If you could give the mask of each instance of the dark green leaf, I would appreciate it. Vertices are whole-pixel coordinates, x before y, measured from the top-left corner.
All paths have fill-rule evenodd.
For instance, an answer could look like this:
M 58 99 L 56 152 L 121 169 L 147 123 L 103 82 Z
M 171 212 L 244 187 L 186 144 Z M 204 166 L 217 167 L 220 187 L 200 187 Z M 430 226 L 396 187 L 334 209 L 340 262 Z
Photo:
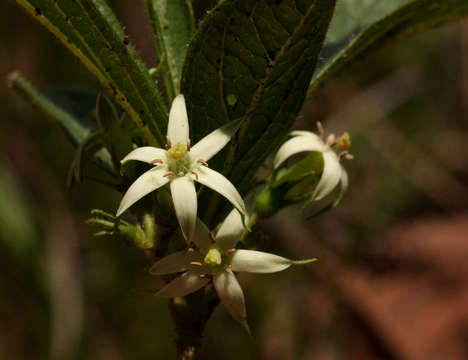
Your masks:
M 29 257 L 37 247 L 38 228 L 32 213 L 30 203 L 24 193 L 19 181 L 12 176 L 12 171 L 3 162 L 0 157 L 0 241 L 3 249 L 7 249 L 15 256 L 17 261 L 25 262 Z
M 42 112 L 55 121 L 63 128 L 66 134 L 74 145 L 78 145 L 86 139 L 94 128 L 89 124 L 81 122 L 71 113 L 66 110 L 70 108 L 69 98 L 66 96 L 51 95 L 51 92 L 48 92 L 48 96 L 44 93 L 42 93 L 31 84 L 18 73 L 14 73 L 9 76 L 9 83 L 12 88 L 28 102 L 35 106 Z M 87 106 L 88 99 L 88 95 L 85 95 L 85 107 L 80 112 L 84 119 L 87 115 L 92 109 Z M 65 98 L 66 107 L 62 108 L 60 102 L 54 102 L 59 99 L 63 100 Z M 78 97 L 75 101 L 79 101 Z
M 100 95 L 98 99 L 96 110 L 96 118 L 101 129 L 102 139 L 113 160 L 114 166 L 116 169 L 120 168 L 120 160 L 125 156 L 133 149 L 133 145 L 138 138 L 138 129 L 135 128 L 132 123 L 126 121 L 125 116 L 127 115 L 120 115 L 112 102 L 105 95 Z
M 97 95 L 94 93 L 88 91 L 77 89 L 57 89 L 55 90 L 43 90 L 42 94 L 51 101 L 62 109 L 70 114 L 91 130 L 95 130 L 96 126 L 92 123 L 94 115 L 93 113 L 95 108 Z
M 72 143 L 77 147 L 86 142 L 91 134 L 96 128 L 93 124 L 88 121 L 90 119 L 94 105 L 96 96 L 82 91 L 74 90 L 68 90 L 43 93 L 35 88 L 18 73 L 14 73 L 9 76 L 9 83 L 12 88 L 28 102 L 35 106 L 35 107 L 62 127 L 65 133 Z M 101 150 L 96 155 L 97 159 L 105 166 L 107 170 L 112 169 L 112 164 L 109 152 Z M 90 100 L 94 97 L 94 101 Z
M 167 93 L 170 101 L 180 92 L 180 83 L 183 63 L 188 45 L 195 29 L 193 14 L 191 2 L 186 0 L 145 0 L 147 10 L 150 18 L 153 31 L 153 36 L 158 53 L 162 68 L 162 76 L 164 80 Z
M 182 77 L 182 91 L 186 96 L 192 135 L 194 143 L 211 131 L 234 119 L 243 118 L 241 128 L 229 152 L 224 171 L 243 193 L 247 190 L 255 172 L 265 159 L 280 143 L 294 122 L 302 106 L 334 8 L 334 1 L 326 0 L 226 0 L 212 10 L 200 27 L 189 47 Z M 219 167 L 219 163 L 213 162 L 214 167 Z
M 96 154 L 95 160 L 101 161 L 100 158 L 109 159 L 109 154 L 103 147 L 102 135 L 98 132 L 91 132 L 86 139 L 79 144 L 75 153 L 74 159 L 73 159 L 69 169 L 67 185 L 68 189 L 75 183 L 81 183 L 83 178 L 83 171 L 84 163 L 82 160 L 86 158 L 92 158 L 93 155 Z M 106 166 L 106 169 L 108 169 L 108 165 L 104 164 L 99 164 Z
M 50 0 L 15 0 L 45 26 L 76 55 L 95 76 L 129 115 L 132 120 L 140 128 L 148 143 L 155 145 L 163 145 L 167 119 L 167 110 L 159 91 L 140 57 L 132 46 L 128 42 L 124 32 L 112 11 L 104 0 L 59 0 L 51 2 Z
M 394 0 L 380 1 L 376 0 L 368 1 L 363 5 L 359 0 L 342 0 L 338 7 L 332 23 L 328 37 L 328 41 L 321 56 L 323 62 L 321 68 L 314 76 L 310 89 L 311 93 L 327 78 L 334 75 L 359 56 L 369 52 L 384 44 L 389 40 L 409 35 L 422 30 L 460 19 L 468 14 L 468 1 L 464 0 Z

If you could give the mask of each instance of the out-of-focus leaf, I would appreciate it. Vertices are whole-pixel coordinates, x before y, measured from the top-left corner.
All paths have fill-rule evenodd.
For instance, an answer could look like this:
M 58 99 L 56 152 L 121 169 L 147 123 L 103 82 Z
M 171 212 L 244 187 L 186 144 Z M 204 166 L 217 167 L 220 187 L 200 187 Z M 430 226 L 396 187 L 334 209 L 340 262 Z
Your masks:
M 27 0 L 15 0 L 39 21 L 73 52 L 96 77 L 122 107 L 141 130 L 147 142 L 153 145 L 162 145 L 165 141 L 164 136 L 167 120 L 167 110 L 157 87 L 142 60 L 129 41 L 112 11 L 104 0 L 77 0 L 73 1 Z
M 153 36 L 161 65 L 163 70 L 161 74 L 164 80 L 166 89 L 170 103 L 180 90 L 180 86 L 182 67 L 188 45 L 195 28 L 193 13 L 191 2 L 187 0 L 145 0 L 146 7 L 150 18 L 153 31 Z
M 361 1 L 357 0 L 341 0 L 332 21 L 326 44 L 321 55 L 321 66 L 314 76 L 311 83 L 310 92 L 314 91 L 325 79 L 334 75 L 359 56 L 377 48 L 392 39 L 405 36 L 425 29 L 460 19 L 468 14 L 468 0 L 388 0 L 384 1 L 372 0 Z
M 182 91 L 186 96 L 192 135 L 194 143 L 213 130 L 237 118 L 243 118 L 240 130 L 234 140 L 224 165 L 224 171 L 243 193 L 247 190 L 255 172 L 269 154 L 279 145 L 301 109 L 334 8 L 334 0 L 260 0 L 256 1 L 240 0 L 225 0 L 212 10 L 203 22 L 190 45 L 184 66 L 182 80 Z M 218 157 L 210 166 L 220 167 L 222 158 Z
M 77 145 L 84 141 L 95 128 L 89 123 L 80 120 L 75 115 L 79 113 L 81 120 L 88 118 L 88 115 L 91 114 L 93 106 L 89 108 L 89 93 L 84 95 L 84 107 L 80 109 L 76 105 L 80 104 L 81 94 L 72 101 L 74 102 L 70 102 L 69 92 L 60 94 L 56 92 L 52 94 L 52 92 L 42 93 L 18 73 L 12 73 L 9 78 L 9 83 L 12 88 L 28 102 L 33 105 L 61 126 L 72 143 Z M 69 112 L 73 108 L 73 113 Z
M 50 101 L 61 109 L 70 114 L 75 119 L 85 127 L 92 131 L 98 130 L 93 119 L 94 117 L 94 110 L 96 106 L 96 100 L 97 96 L 96 93 L 79 89 L 68 89 L 61 88 L 52 90 L 46 89 L 39 92 Z
M 84 143 L 89 137 L 92 132 L 96 131 L 96 127 L 88 121 L 92 116 L 92 111 L 94 107 L 96 96 L 82 91 L 68 90 L 58 91 L 43 93 L 38 90 L 18 73 L 14 73 L 9 76 L 9 82 L 11 87 L 28 102 L 34 106 L 47 116 L 60 125 L 71 142 L 77 147 Z M 99 164 L 103 166 L 106 170 L 111 170 L 113 167 L 110 155 L 106 150 L 102 149 L 97 152 L 95 156 Z M 90 100 L 94 97 L 94 101 Z
M 354 37 L 368 25 L 375 22 L 398 9 L 398 8 L 411 2 L 413 0 L 388 0 L 384 1 L 374 0 L 342 0 L 337 2 L 335 12 L 328 31 L 325 43 L 325 48 L 332 44 L 338 44 Z
M 0 242 L 17 258 L 24 260 L 28 257 L 35 246 L 35 242 L 38 235 L 37 230 L 37 225 L 32 215 L 30 207 L 26 198 L 17 182 L 8 169 L 0 160 Z

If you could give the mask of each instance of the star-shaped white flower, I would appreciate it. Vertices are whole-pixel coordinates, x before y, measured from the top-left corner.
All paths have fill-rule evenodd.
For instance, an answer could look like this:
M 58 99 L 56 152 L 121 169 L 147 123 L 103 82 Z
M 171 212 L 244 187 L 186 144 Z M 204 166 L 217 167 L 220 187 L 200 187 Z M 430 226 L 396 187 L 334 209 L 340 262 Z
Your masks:
M 184 296 L 196 291 L 212 281 L 220 299 L 234 318 L 243 324 L 247 326 L 245 304 L 243 292 L 233 272 L 264 273 L 270 273 L 282 271 L 294 264 L 301 264 L 311 262 L 316 259 L 295 262 L 280 256 L 263 252 L 250 250 L 234 249 L 239 240 L 244 229 L 241 216 L 237 210 L 233 209 L 222 224 L 214 237 L 203 223 L 198 218 L 195 234 L 193 241 L 199 249 L 191 249 L 174 253 L 160 260 L 153 265 L 149 272 L 155 275 L 161 275 L 182 272 L 184 273 L 169 283 L 156 293 L 157 296 L 170 298 Z
M 323 159 L 323 172 L 313 194 L 312 199 L 316 200 L 320 200 L 330 194 L 340 182 L 341 185 L 341 191 L 344 192 L 348 185 L 348 176 L 346 171 L 339 161 L 341 157 L 351 158 L 352 157 L 347 151 L 343 151 L 340 155 L 336 154 L 332 147 L 336 145 L 337 141 L 334 135 L 330 135 L 325 143 L 323 140 L 323 129 L 319 123 L 318 125 L 320 136 L 308 131 L 292 131 L 290 134 L 291 138 L 284 143 L 279 149 L 274 159 L 274 168 L 276 169 L 290 157 L 298 153 L 315 151 L 322 153 Z M 349 136 L 345 133 L 342 137 L 342 142 L 349 142 Z
M 149 193 L 169 183 L 176 215 L 185 238 L 190 243 L 195 229 L 197 210 L 197 198 L 194 180 L 218 192 L 231 202 L 236 209 L 245 215 L 245 205 L 242 198 L 232 183 L 221 174 L 207 167 L 207 161 L 217 153 L 228 143 L 239 127 L 239 121 L 234 121 L 212 132 L 193 146 L 190 145 L 188 119 L 184 96 L 179 94 L 174 100 L 170 109 L 167 136 L 167 150 L 149 146 L 137 148 L 129 153 L 121 162 L 122 164 L 131 160 L 146 162 L 155 166 L 140 176 L 129 188 L 123 197 L 117 212 L 118 217 L 137 201 Z

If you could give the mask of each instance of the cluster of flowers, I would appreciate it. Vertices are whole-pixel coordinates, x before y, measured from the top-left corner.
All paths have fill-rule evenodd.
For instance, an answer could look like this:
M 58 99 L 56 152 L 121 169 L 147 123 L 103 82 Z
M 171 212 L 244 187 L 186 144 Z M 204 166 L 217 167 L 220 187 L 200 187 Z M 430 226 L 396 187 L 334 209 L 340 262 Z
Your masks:
M 259 251 L 236 249 L 249 217 L 243 199 L 232 183 L 221 174 L 209 168 L 207 162 L 227 144 L 239 128 L 240 122 L 234 121 L 214 131 L 192 146 L 189 137 L 189 127 L 184 95 L 178 95 L 174 100 L 170 109 L 167 136 L 167 150 L 148 146 L 137 148 L 128 154 L 121 162 L 133 160 L 145 162 L 154 166 L 138 178 L 129 188 L 123 197 L 117 212 L 118 216 L 147 194 L 169 184 L 175 213 L 187 244 L 186 250 L 173 253 L 157 261 L 150 270 L 151 274 L 160 275 L 178 273 L 183 273 L 159 290 L 156 295 L 163 297 L 180 297 L 196 291 L 212 282 L 221 301 L 236 320 L 246 325 L 246 312 L 243 292 L 235 276 L 234 272 L 269 273 L 281 271 L 296 263 L 304 263 L 309 261 L 295 262 L 280 256 Z M 307 151 L 319 151 L 323 153 L 324 159 L 323 175 L 317 187 L 321 198 L 330 193 L 340 180 L 345 181 L 345 172 L 339 162 L 339 158 L 319 136 L 308 132 L 294 132 L 291 138 L 279 149 L 274 162 L 276 168 L 288 158 L 297 153 Z M 197 196 L 194 180 L 223 195 L 234 207 L 214 235 L 197 216 Z

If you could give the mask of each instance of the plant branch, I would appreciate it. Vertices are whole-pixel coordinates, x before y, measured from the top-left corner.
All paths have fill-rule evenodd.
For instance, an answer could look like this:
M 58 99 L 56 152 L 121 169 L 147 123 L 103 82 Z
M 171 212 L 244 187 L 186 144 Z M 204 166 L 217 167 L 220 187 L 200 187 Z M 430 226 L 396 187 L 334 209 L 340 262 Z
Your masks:
M 206 324 L 215 308 L 220 301 L 212 289 L 205 288 L 183 298 L 175 298 L 170 301 L 169 307 L 174 323 L 177 336 L 176 342 L 177 348 L 177 357 L 181 360 L 193 360 L 197 358 L 202 342 L 203 334 Z

